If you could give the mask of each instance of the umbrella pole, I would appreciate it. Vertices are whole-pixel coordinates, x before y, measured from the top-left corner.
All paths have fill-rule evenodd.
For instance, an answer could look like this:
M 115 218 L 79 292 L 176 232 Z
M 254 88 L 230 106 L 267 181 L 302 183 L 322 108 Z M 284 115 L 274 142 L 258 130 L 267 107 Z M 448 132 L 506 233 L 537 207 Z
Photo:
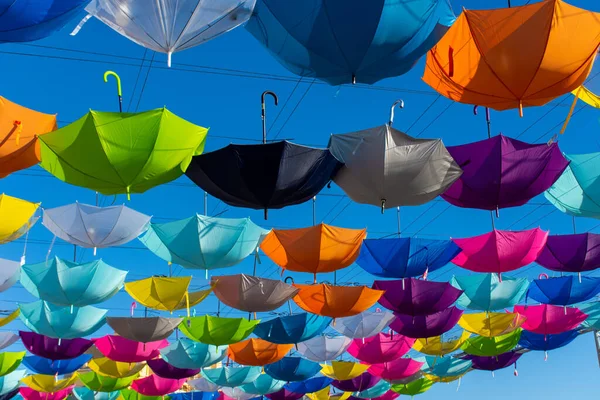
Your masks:
M 77 246 L 75 245 L 74 244 L 73 260 L 73 262 L 76 262 L 77 252 Z
M 112 71 L 106 71 L 104 74 L 103 79 L 104 77 L 104 82 L 107 83 L 108 81 L 108 77 L 110 76 L 114 76 L 116 80 L 117 86 L 117 90 L 119 106 L 119 112 L 123 113 L 122 112 L 122 92 L 121 81 L 119 75 Z
M 572 223 L 573 229 L 573 233 L 576 234 L 576 225 L 575 216 L 572 216 Z
M 400 208 L 398 205 L 397 210 L 397 234 L 399 238 L 401 235 L 401 225 L 400 212 Z
M 317 225 L 316 224 L 316 196 L 314 196 L 312 200 L 312 216 L 313 226 Z

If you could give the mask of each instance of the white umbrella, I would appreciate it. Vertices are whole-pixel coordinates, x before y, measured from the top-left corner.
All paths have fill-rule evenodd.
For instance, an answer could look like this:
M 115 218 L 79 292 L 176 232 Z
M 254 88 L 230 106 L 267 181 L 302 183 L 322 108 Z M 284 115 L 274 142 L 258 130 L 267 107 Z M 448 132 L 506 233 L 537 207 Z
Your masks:
M 0 292 L 3 292 L 11 287 L 19 280 L 21 271 L 21 263 L 15 261 L 4 259 L 0 259 Z
M 336 319 L 334 324 L 330 326 L 344 336 L 351 338 L 364 338 L 373 336 L 379 333 L 384 329 L 389 326 L 395 317 L 392 312 L 383 312 L 378 310 L 374 312 L 370 311 L 363 312 L 354 316 L 347 317 Z
M 297 351 L 304 357 L 310 360 L 318 362 L 324 362 L 336 359 L 344 353 L 353 341 L 347 337 L 341 336 L 327 337 L 329 336 L 318 336 L 308 340 L 297 344 Z

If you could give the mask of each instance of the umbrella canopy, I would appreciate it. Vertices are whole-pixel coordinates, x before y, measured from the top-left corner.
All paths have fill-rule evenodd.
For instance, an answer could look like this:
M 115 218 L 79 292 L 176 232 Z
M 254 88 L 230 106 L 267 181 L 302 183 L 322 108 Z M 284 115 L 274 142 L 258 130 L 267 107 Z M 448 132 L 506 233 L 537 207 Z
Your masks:
M 299 357 L 283 357 L 282 359 L 274 363 L 265 366 L 264 370 L 266 374 L 277 380 L 288 382 L 302 382 L 314 376 L 321 371 L 321 367 L 318 363 Z M 298 392 L 292 387 L 287 387 L 289 391 Z
M 298 293 L 293 299 L 298 306 L 306 311 L 314 314 L 336 318 L 353 316 L 362 312 L 373 306 L 379 299 L 382 295 L 383 291 L 371 289 L 365 286 L 334 286 L 327 284 L 322 284 L 306 285 L 294 284 L 295 287 L 299 289 Z
M 505 368 L 513 364 L 516 364 L 517 360 L 521 357 L 522 353 L 515 352 L 509 352 L 495 356 L 487 357 L 467 355 L 462 358 L 472 361 L 472 369 L 491 371 L 493 371 Z
M 200 154 L 203 150 L 208 129 L 189 123 L 164 108 L 137 113 L 120 113 L 91 111 L 80 119 L 51 133 L 39 137 L 42 161 L 41 166 L 56 177 L 68 183 L 94 190 L 105 195 L 142 193 L 158 185 L 166 183 L 179 177 L 187 167 L 193 155 Z
M 215 276 L 211 277 L 211 285 L 217 298 L 222 302 L 228 306 L 242 311 L 251 312 L 265 312 L 274 310 L 278 308 L 293 297 L 298 293 L 298 289 L 281 281 L 242 274 L 222 276 Z
M 460 348 L 467 354 L 479 356 L 496 356 L 514 349 L 518 344 L 521 334 L 521 328 L 504 335 L 493 337 L 486 337 L 480 336 L 472 337 L 466 340 Z
M 266 397 L 271 400 L 300 400 L 304 395 L 305 394 L 291 392 L 284 388 L 274 393 L 268 394 L 264 397 Z
M 139 240 L 151 251 L 164 260 L 180 265 L 185 268 L 210 270 L 232 266 L 240 262 L 249 255 L 254 252 L 268 231 L 254 224 L 249 218 L 237 219 L 229 219 L 203 216 L 197 214 L 196 216 L 181 220 L 160 224 L 151 224 L 147 232 Z
M 389 391 L 391 387 L 390 383 L 384 380 L 380 380 L 379 382 L 372 387 L 363 391 L 353 393 L 353 397 L 357 398 L 368 399 L 375 399 L 385 395 Z
M 590 277 L 584 277 L 564 276 L 545 279 L 539 279 L 533 280 L 527 293 L 528 297 L 540 303 L 566 306 L 586 301 L 596 296 L 600 291 L 600 278 Z
M 471 361 L 448 357 L 425 357 L 425 363 L 424 370 L 428 374 L 440 378 L 458 377 L 463 375 L 470 370 L 472 365 Z
M 578 272 L 589 271 L 597 269 L 600 265 L 600 235 L 591 233 L 581 233 L 583 234 L 563 235 L 549 235 L 546 244 L 536 260 L 536 262 L 545 268 L 555 271 L 566 272 Z
M 370 372 L 366 372 L 353 379 L 345 380 L 334 380 L 331 385 L 344 392 L 349 392 L 362 391 L 370 388 L 377 384 L 381 379 L 381 377 L 373 376 Z
M 86 263 L 75 263 L 55 257 L 48 261 L 35 264 L 25 264 L 22 268 L 21 283 L 25 289 L 38 298 L 58 306 L 72 306 L 83 307 L 103 302 L 112 297 L 123 287 L 127 272 L 112 267 L 100 260 L 96 260 Z
M 192 340 L 216 346 L 228 345 L 242 341 L 249 336 L 260 322 L 260 320 L 249 320 L 241 318 L 234 318 L 216 317 L 205 315 L 206 316 L 188 317 L 178 326 L 182 333 Z
M 20 308 L 17 308 L 16 310 L 12 312 L 8 315 L 6 317 L 0 318 L 0 327 L 6 325 L 14 320 L 18 317 L 19 317 L 21 313 Z
M 229 387 L 221 388 L 221 395 L 223 400 L 249 400 L 256 397 L 257 399 L 261 398 L 252 394 L 248 394 L 238 387 L 233 388 Z
M 21 398 L 23 398 L 23 396 L 19 394 L 21 389 L 17 388 L 9 392 L 8 392 L 5 394 L 0 395 L 0 399 L 4 400 L 8 400 L 17 397 L 15 396 L 19 396 Z
M 331 361 L 331 365 L 323 364 L 321 365 L 322 367 L 321 373 L 325 376 L 337 380 L 346 380 L 353 379 L 357 377 L 366 372 L 369 367 L 369 365 L 362 364 L 353 362 L 341 361 Z
M 106 357 L 93 358 L 88 363 L 88 368 L 92 371 L 99 375 L 107 376 L 115 378 L 124 378 L 133 376 L 139 373 L 146 365 L 145 363 L 123 362 L 114 361 Z
M 68 307 L 57 306 L 45 301 L 40 300 L 32 303 L 19 304 L 20 314 L 20 318 L 27 327 L 36 333 L 55 338 L 66 339 L 70 339 L 87 336 L 93 333 L 105 324 L 106 320 L 106 315 L 108 310 L 96 308 L 92 306 L 76 307 Z
M 538 334 L 526 331 L 522 331 L 518 345 L 524 348 L 535 351 L 549 351 L 566 346 L 579 336 L 579 332 L 576 330 L 569 330 L 571 331 L 566 331 L 559 334 L 552 334 L 548 335 Z
M 278 380 L 266 374 L 261 374 L 257 379 L 247 384 L 243 385 L 239 388 L 246 393 L 253 395 L 264 396 L 264 395 L 277 392 L 283 388 L 286 383 L 285 381 Z
M 257 338 L 251 338 L 238 343 L 232 344 L 229 346 L 227 354 L 230 359 L 239 364 L 243 365 L 258 366 L 262 366 L 276 362 L 280 360 L 293 348 L 293 344 L 279 344 L 273 343 Z
M 324 335 L 296 344 L 297 351 L 304 357 L 310 360 L 318 362 L 324 362 L 336 359 L 344 353 L 353 342 L 350 338 L 343 336 L 330 336 Z
M 464 10 L 449 31 L 428 54 L 423 80 L 441 94 L 455 101 L 502 110 L 543 105 L 555 98 L 568 93 L 582 85 L 587 77 L 592 66 L 597 48 L 597 39 L 600 34 L 600 19 L 596 13 L 572 6 L 560 0 L 546 0 L 519 8 L 517 12 L 510 8 L 483 10 Z M 564 53 L 566 46 L 570 51 Z
M 270 320 L 262 322 L 255 327 L 254 334 L 260 338 L 273 343 L 282 344 L 294 344 L 308 340 L 324 332 L 331 322 L 331 318 L 305 313 L 279 317 Z
M 395 314 L 396 318 L 390 325 L 391 329 L 398 333 L 411 338 L 427 338 L 435 336 L 439 336 L 453 328 L 460 318 L 463 312 L 455 307 L 452 307 L 437 313 L 424 316 L 414 316 L 399 314 Z
M 123 389 L 118 392 L 122 396 L 119 398 L 126 400 L 169 400 L 171 397 L 171 395 L 167 396 L 147 396 L 139 393 L 134 390 L 130 389 Z M 217 400 L 215 399 L 209 399 L 212 400 Z
M 141 362 L 158 357 L 160 353 L 159 350 L 168 346 L 169 342 L 165 339 L 153 342 L 142 343 L 119 336 L 112 335 L 108 335 L 98 339 L 94 339 L 94 345 L 104 356 L 114 361 L 129 363 Z
M 376 280 L 373 284 L 373 289 L 383 290 L 384 293 L 378 302 L 384 307 L 395 312 L 408 315 L 427 315 L 439 312 L 453 305 L 463 292 L 446 282 L 435 282 L 409 278 L 406 280 Z
M 321 0 L 309 4 L 303 1 L 258 0 L 253 16 L 246 27 L 282 65 L 297 75 L 317 78 L 333 85 L 357 82 L 371 84 L 385 78 L 403 74 L 410 70 L 421 56 L 438 41 L 455 19 L 449 5 L 443 1 L 429 0 L 422 2 L 403 1 L 395 5 L 382 1 L 368 4 L 358 1 L 347 3 L 331 3 Z M 392 21 L 404 21 L 399 25 Z
M 205 378 L 195 378 L 197 379 L 192 379 L 187 382 L 192 388 L 198 391 L 203 392 L 215 392 L 217 391 L 222 387 L 209 381 Z
M 145 343 L 159 341 L 168 338 L 183 320 L 183 318 L 147 317 L 142 318 L 122 317 L 107 317 L 107 324 L 114 330 L 117 335 L 130 340 Z
M 21 273 L 21 264 L 20 262 L 4 259 L 0 259 L 0 293 L 8 289 L 14 285 L 20 279 Z
M 57 339 L 31 332 L 19 331 L 19 336 L 25 348 L 31 353 L 37 356 L 53 360 L 64 360 L 78 357 L 85 353 L 94 343 L 93 341 L 81 338 L 69 339 Z
M 180 389 L 185 382 L 185 379 L 170 379 L 162 378 L 156 375 L 150 375 L 146 377 L 136 380 L 131 384 L 131 388 L 142 395 L 151 396 L 163 396 Z
M 154 374 L 156 374 L 158 377 L 170 379 L 183 379 L 191 377 L 196 375 L 200 373 L 200 368 L 196 369 L 192 369 L 178 368 L 170 364 L 163 359 L 157 358 L 158 359 L 148 360 L 147 364 Z
M 485 337 L 493 337 L 506 334 L 515 331 L 524 324 L 527 318 L 523 315 L 516 313 L 492 313 L 487 312 L 483 313 L 479 313 L 463 314 L 458 322 L 459 326 L 460 326 L 467 331 Z
M 514 311 L 526 317 L 526 320 L 522 326 L 523 329 L 534 333 L 546 335 L 563 333 L 563 332 L 577 328 L 588 316 L 577 308 L 567 307 L 563 307 L 543 304 L 534 306 L 522 306 L 518 305 L 514 307 Z
M 139 303 L 149 308 L 166 311 L 174 311 L 195 306 L 201 302 L 212 292 L 212 288 L 194 292 L 189 292 L 189 286 L 193 277 L 160 277 L 155 276 L 144 279 L 125 283 L 125 289 L 130 296 Z
M 0 350 L 4 349 L 10 346 L 15 343 L 19 340 L 19 335 L 15 334 L 11 332 L 0 332 Z
M 256 380 L 261 374 L 261 367 L 246 367 L 223 367 L 208 369 L 203 369 L 201 373 L 209 382 L 224 387 L 238 387 Z
M 73 389 L 72 396 L 78 400 L 117 400 L 121 395 L 121 391 L 107 392 L 96 392 L 91 390 L 86 387 L 77 387 Z
M 137 374 L 121 378 L 117 378 L 101 375 L 94 372 L 88 372 L 77 374 L 82 383 L 89 389 L 98 392 L 111 392 L 129 387 L 138 376 Z
M 53 376 L 49 375 L 38 375 L 30 375 L 23 378 L 21 380 L 26 386 L 36 391 L 41 392 L 47 392 L 52 393 L 57 392 L 66 388 L 73 386 L 76 382 L 79 375 L 75 374 L 70 377 L 66 379 L 58 380 Z
M 47 392 L 41 392 L 27 387 L 23 387 L 19 389 L 19 393 L 21 397 L 25 400 L 61 400 L 67 398 L 72 392 L 74 387 L 72 386 L 51 393 Z
M 222 393 L 216 391 L 214 392 L 205 392 L 193 391 L 191 392 L 186 392 L 172 393 L 168 396 L 170 400 L 217 400 Z M 125 399 L 128 400 L 130 399 Z
M 371 365 L 368 370 L 372 374 L 388 381 L 394 381 L 407 378 L 413 375 L 419 371 L 423 365 L 423 363 L 410 358 L 398 358 L 393 361 Z
M 64 360 L 53 360 L 33 355 L 31 356 L 24 357 L 22 362 L 25 367 L 36 374 L 53 375 L 61 375 L 73 373 L 85 365 L 89 361 L 91 360 L 92 356 L 88 354 L 83 354 L 75 358 Z
M 14 390 L 18 388 L 20 384 L 20 380 L 26 376 L 26 370 L 17 370 L 13 372 L 4 376 L 0 377 L 0 395 L 4 396 L 10 393 Z
M 463 276 L 454 276 L 450 282 L 454 286 L 462 290 L 463 294 L 457 299 L 457 305 L 466 309 L 485 311 L 497 310 L 511 307 L 519 303 L 525 294 L 529 286 L 529 281 L 525 278 L 512 278 L 504 275 L 501 280 L 498 274 L 491 273 L 489 274 L 475 274 Z
M 600 330 L 600 303 L 596 302 L 591 303 L 585 303 L 578 306 L 579 310 L 583 312 L 589 316 L 585 320 L 582 325 L 589 328 L 596 330 Z
M 23 352 L 8 352 L 0 353 L 0 376 L 4 376 L 14 371 L 18 368 L 26 354 L 24 350 Z
M 354 339 L 348 349 L 348 353 L 362 362 L 370 364 L 375 364 L 379 363 L 390 362 L 401 357 L 410 351 L 416 339 L 409 338 L 402 335 L 390 333 L 391 334 L 379 333 L 371 337 Z M 360 390 L 350 390 L 353 391 L 362 391 Z
M 471 333 L 467 331 L 463 331 L 459 337 L 451 339 L 452 340 L 443 341 L 442 336 L 438 336 L 421 339 L 416 339 L 413 349 L 421 353 L 433 356 L 440 357 L 451 353 L 459 349 L 462 344 L 470 337 Z
M 447 202 L 460 207 L 492 210 L 523 205 L 552 186 L 568 165 L 557 144 L 528 144 L 502 135 L 498 135 L 485 140 L 463 145 L 449 147 L 448 150 L 456 162 L 463 167 L 464 173 L 442 196 Z
M 35 223 L 37 219 L 34 215 L 41 203 L 35 203 L 2 194 L 0 194 L 0 244 L 4 244 L 17 239 L 26 233 Z
M 331 325 L 334 330 L 349 338 L 365 338 L 373 336 L 377 334 L 387 327 L 395 318 L 393 314 L 387 311 L 383 312 L 377 309 L 375 312 L 365 311 L 354 316 L 347 317 L 336 319 L 334 324 Z
M 313 378 L 295 382 L 291 382 L 286 385 L 285 389 L 293 393 L 304 394 L 317 392 L 329 386 L 333 381 L 333 379 L 326 377 L 321 376 Z
M 161 349 L 161 355 L 164 360 L 176 368 L 188 369 L 192 369 L 208 367 L 222 360 L 226 354 L 227 347 L 223 346 L 219 347 L 193 341 L 189 339 L 183 338 L 171 343 L 168 347 Z
M 452 239 L 463 250 L 451 261 L 462 268 L 476 272 L 487 273 L 491 272 L 500 273 L 514 270 L 534 262 L 545 245 L 549 232 L 536 228 L 525 231 L 503 231 L 497 230 L 481 235 L 470 238 Z
M 416 380 L 409 383 L 403 384 L 396 384 L 392 385 L 391 390 L 399 394 L 404 395 L 408 395 L 412 396 L 424 393 L 425 392 L 430 389 L 434 382 L 426 378 L 421 378 Z
M 358 256 L 361 244 L 366 235 L 366 229 L 358 230 L 335 227 L 321 223 L 312 227 L 285 230 L 273 229 L 265 238 L 260 247 L 271 260 L 285 270 L 311 273 L 315 275 L 319 273 L 333 272 L 347 267 L 353 263 Z
M 418 139 L 392 128 L 392 123 L 352 133 L 331 135 L 328 147 L 336 158 L 345 164 L 333 179 L 353 201 L 360 203 L 374 205 L 382 208 L 409 205 L 420 205 L 430 201 L 445 191 L 463 172 L 448 152 L 441 139 Z M 389 119 L 393 120 L 393 112 Z

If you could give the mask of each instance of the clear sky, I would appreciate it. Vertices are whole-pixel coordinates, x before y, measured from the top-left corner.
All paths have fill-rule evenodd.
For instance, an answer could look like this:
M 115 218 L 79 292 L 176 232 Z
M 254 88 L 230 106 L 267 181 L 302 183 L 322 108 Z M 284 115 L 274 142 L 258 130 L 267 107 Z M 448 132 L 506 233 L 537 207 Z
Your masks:
M 270 89 L 280 96 L 280 107 L 267 106 L 268 139 L 289 139 L 301 144 L 326 147 L 330 133 L 345 133 L 387 123 L 390 104 L 402 98 L 406 107 L 396 114 L 395 127 L 416 136 L 443 139 L 448 146 L 486 139 L 485 113 L 473 116 L 472 106 L 449 102 L 421 81 L 423 59 L 408 74 L 367 87 L 363 85 L 332 87 L 306 78 L 301 80 L 283 69 L 242 27 L 206 44 L 174 55 L 172 68 L 167 68 L 165 55 L 145 50 L 92 18 L 75 38 L 68 35 L 79 19 L 48 39 L 29 44 L 5 44 L 0 47 L 0 95 L 24 106 L 49 113 L 57 113 L 61 127 L 91 110 L 118 111 L 115 83 L 103 84 L 102 75 L 108 69 L 116 72 L 122 77 L 125 110 L 138 111 L 166 106 L 179 116 L 210 129 L 206 150 L 214 150 L 231 143 L 255 143 L 261 140 L 260 93 Z M 597 396 L 600 387 L 598 364 L 592 336 L 587 334 L 563 349 L 551 352 L 546 363 L 542 353 L 525 354 L 518 363 L 519 376 L 514 378 L 512 368 L 492 374 L 478 371 L 467 374 L 457 392 L 457 383 L 438 384 L 420 398 L 471 399 L 541 398 L 556 399 Z M 433 238 L 466 237 L 485 233 L 491 229 L 489 212 L 456 208 L 439 199 L 423 206 L 401 208 L 402 235 Z M 369 239 L 395 234 L 397 228 L 396 211 L 390 209 L 382 216 L 378 208 L 352 203 L 335 184 L 316 199 L 316 220 L 348 228 L 367 228 Z M 142 195 L 133 195 L 130 202 L 120 195 L 115 202 L 154 216 L 154 222 L 164 222 L 204 212 L 203 192 L 184 176 L 172 183 L 158 187 Z M 492 134 L 501 133 L 528 142 L 545 142 L 560 129 L 573 97 L 565 96 L 544 107 L 527 108 L 522 119 L 516 110 L 492 113 Z M 94 205 L 94 192 L 62 183 L 38 167 L 13 174 L 0 182 L 0 191 L 52 208 L 77 201 Z M 527 229 L 539 226 L 555 234 L 572 232 L 571 218 L 557 211 L 541 195 L 522 207 L 502 210 L 495 226 L 500 229 Z M 129 270 L 128 281 L 168 272 L 167 264 L 144 248 L 137 240 L 119 248 L 99 250 L 98 256 L 114 267 Z M 269 220 L 264 222 L 261 211 L 231 208 L 209 197 L 207 214 L 228 217 L 249 217 L 264 227 L 292 228 L 312 225 L 312 207 L 310 203 L 269 212 Z M 560 146 L 565 153 L 600 152 L 599 125 L 600 111 L 579 105 L 566 133 L 560 140 Z M 72 260 L 74 247 L 57 239 L 50 250 L 52 235 L 39 223 L 31 230 L 27 246 L 27 262 L 41 262 L 48 253 Z M 19 284 L 0 295 L 0 309 L 13 310 L 17 303 L 35 300 Z M 110 308 L 109 316 L 128 315 L 132 299 L 123 291 L 99 307 Z M 505 7 L 505 0 L 451 0 L 456 14 L 463 8 Z M 372 283 L 373 278 L 355 265 L 338 273 L 338 282 Z M 24 238 L 0 247 L 1 258 L 19 259 L 23 251 Z M 205 272 L 174 268 L 175 275 L 194 275 L 193 288 L 206 287 Z M 279 278 L 279 269 L 264 256 L 258 268 L 260 276 Z M 451 265 L 430 275 L 433 280 L 449 280 L 453 274 L 469 274 Z M 221 271 L 216 274 L 252 273 L 251 258 L 238 266 Z M 216 312 L 216 300 L 213 295 L 195 309 L 197 314 Z M 599 221 L 578 219 L 577 230 L 599 232 Z M 534 279 L 542 270 L 534 265 L 509 275 Z M 572 4 L 600 12 L 598 0 L 571 0 Z M 77 261 L 93 260 L 92 252 L 78 249 Z M 24 329 L 18 320 L 1 329 Z M 312 280 L 310 275 L 294 275 L 297 282 Z M 223 307 L 223 315 L 246 315 Z M 113 203 L 113 197 L 100 197 L 102 206 Z M 111 333 L 106 325 L 97 335 Z M 514 0 L 512 5 L 520 5 L 526 0 Z M 319 277 L 332 281 L 331 275 Z

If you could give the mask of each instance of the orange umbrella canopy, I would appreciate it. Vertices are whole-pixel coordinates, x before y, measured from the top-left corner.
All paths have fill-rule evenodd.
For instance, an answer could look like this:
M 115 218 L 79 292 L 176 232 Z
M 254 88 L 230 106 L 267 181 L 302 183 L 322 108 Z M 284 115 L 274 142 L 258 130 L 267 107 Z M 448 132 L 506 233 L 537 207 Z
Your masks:
M 522 114 L 522 106 L 542 106 L 557 97 L 570 92 L 583 84 L 591 69 L 600 41 L 600 14 L 575 7 L 560 0 L 546 0 L 524 6 L 489 10 L 465 10 L 440 41 L 428 53 L 423 80 L 441 94 L 452 100 L 464 103 L 484 106 L 498 110 L 519 108 Z
M 358 256 L 362 242 L 366 235 L 366 229 L 359 230 L 336 227 L 324 224 L 321 224 L 306 228 L 283 230 L 273 229 L 266 237 L 260 246 L 262 250 L 272 261 L 283 269 L 299 272 L 318 273 L 332 272 L 346 267 L 353 263 Z
M 42 113 L 23 107 L 0 96 L 0 178 L 4 177 L 13 172 L 31 167 L 40 162 L 40 155 L 39 144 L 37 140 L 37 136 L 50 132 L 57 129 L 56 116 Z
M 366 286 L 334 286 L 326 284 L 305 285 L 297 284 L 293 285 L 300 290 L 293 299 L 297 305 L 306 311 L 314 314 L 336 318 L 352 316 L 360 313 L 372 307 L 379 299 L 383 295 L 384 291 L 372 289 Z
M 274 344 L 261 339 L 252 338 L 244 341 L 229 345 L 228 352 L 228 357 L 235 362 L 242 365 L 257 366 L 262 366 L 276 362 L 280 360 L 291 350 L 294 345 L 292 344 Z

